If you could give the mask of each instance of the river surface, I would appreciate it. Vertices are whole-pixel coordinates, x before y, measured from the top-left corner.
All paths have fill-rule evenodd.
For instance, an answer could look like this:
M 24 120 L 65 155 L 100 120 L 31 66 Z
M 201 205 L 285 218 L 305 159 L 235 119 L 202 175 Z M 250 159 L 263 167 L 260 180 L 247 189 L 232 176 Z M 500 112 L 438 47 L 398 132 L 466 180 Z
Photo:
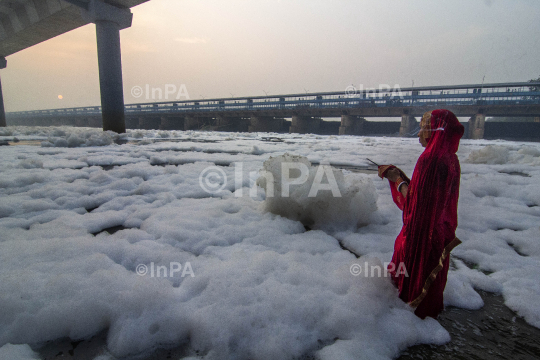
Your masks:
M 508 360 L 527 360 L 540 359 L 540 329 L 531 326 L 504 305 L 502 296 L 482 291 L 478 291 L 485 303 L 484 307 L 478 310 L 468 310 L 452 307 L 446 308 L 438 319 L 441 324 L 451 334 L 451 342 L 440 346 L 428 345 L 420 345 L 412 346 L 402 353 L 398 360 Z M 50 342 L 40 349 L 36 349 L 44 360 L 70 359 L 85 360 L 92 360 L 98 356 L 106 354 L 106 331 L 88 340 L 75 342 L 67 339 Z M 168 349 L 159 349 L 149 356 L 126 359 L 121 360 L 150 360 L 173 359 L 177 360 L 187 357 L 197 355 L 194 351 L 185 346 Z M 300 360 L 315 360 L 314 354 L 307 354 Z
M 449 307 L 439 316 L 438 320 L 441 324 L 451 335 L 451 342 L 440 346 L 428 345 L 416 345 L 409 348 L 402 353 L 398 360 L 439 360 L 446 359 L 469 360 L 484 359 L 488 360 L 506 359 L 519 360 L 540 359 L 540 329 L 530 325 L 504 305 L 503 296 L 482 291 L 478 291 L 485 303 L 484 307 L 478 310 L 471 310 Z M 48 343 L 37 350 L 43 360 L 62 359 L 69 359 L 92 360 L 97 356 L 107 354 L 106 345 L 107 332 L 105 331 L 90 339 L 82 341 L 72 341 L 68 339 L 63 339 Z M 136 360 L 180 359 L 197 354 L 185 346 L 175 348 L 156 350 L 151 356 L 139 357 Z M 372 173 L 377 171 L 376 167 L 370 166 L 358 166 L 331 164 L 335 167 L 353 172 Z M 7 145 L 13 146 L 22 145 L 41 146 L 41 140 L 24 140 L 17 142 L 9 141 Z M 301 359 L 306 360 L 316 358 L 311 354 L 307 354 Z M 108 232 L 122 230 L 110 228 Z M 137 145 L 138 141 L 129 141 Z

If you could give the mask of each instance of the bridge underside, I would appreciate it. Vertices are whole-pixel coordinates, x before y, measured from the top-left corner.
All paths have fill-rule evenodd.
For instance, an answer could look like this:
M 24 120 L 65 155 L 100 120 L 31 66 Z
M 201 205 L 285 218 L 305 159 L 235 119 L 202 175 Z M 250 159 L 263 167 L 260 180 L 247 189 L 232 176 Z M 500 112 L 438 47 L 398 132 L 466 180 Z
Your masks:
M 90 23 L 82 18 L 80 7 L 61 0 L 20 0 L 16 1 L 0 0 L 0 57 L 5 57 L 52 38 Z M 140 4 L 149 0 L 108 0 L 104 2 L 119 8 L 127 9 Z M 78 0 L 82 4 L 88 4 L 89 0 Z
M 120 30 L 131 26 L 132 14 L 128 9 L 149 0 L 4 0 L 0 0 L 0 69 L 6 68 L 7 63 L 5 57 L 74 29 L 90 23 L 95 23 L 97 43 L 104 130 L 112 130 L 118 132 L 125 132 L 124 106 L 120 46 Z M 6 126 L 4 107 L 0 84 L 0 126 Z

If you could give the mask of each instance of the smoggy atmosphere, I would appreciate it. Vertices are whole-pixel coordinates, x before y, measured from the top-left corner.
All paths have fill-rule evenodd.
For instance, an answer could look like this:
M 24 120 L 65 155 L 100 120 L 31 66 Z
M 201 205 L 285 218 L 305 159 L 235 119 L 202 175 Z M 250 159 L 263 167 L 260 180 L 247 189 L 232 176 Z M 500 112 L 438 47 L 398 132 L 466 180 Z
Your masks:
M 536 1 L 487 0 L 434 2 L 425 0 L 403 1 L 309 1 L 305 0 L 283 1 L 153 0 L 131 9 L 134 15 L 132 27 L 121 31 L 125 104 L 143 102 L 174 100 L 172 94 L 168 99 L 149 96 L 134 97 L 130 90 L 135 86 L 166 89 L 167 85 L 184 86 L 190 99 L 248 96 L 343 90 L 348 86 L 371 88 L 384 84 L 403 87 L 422 86 L 525 81 L 538 77 L 540 70 L 538 66 L 540 23 L 538 19 L 540 4 Z M 7 57 L 8 67 L 1 71 L 6 112 L 12 111 L 100 105 L 95 25 L 91 24 Z

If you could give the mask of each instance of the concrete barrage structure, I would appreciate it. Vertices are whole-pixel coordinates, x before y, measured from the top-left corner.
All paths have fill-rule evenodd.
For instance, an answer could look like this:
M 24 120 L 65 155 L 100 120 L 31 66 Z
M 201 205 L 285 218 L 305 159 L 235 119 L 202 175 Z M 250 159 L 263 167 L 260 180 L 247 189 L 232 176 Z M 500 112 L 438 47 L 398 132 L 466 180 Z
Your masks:
M 440 86 L 416 88 L 402 88 L 397 92 L 388 90 L 380 91 L 366 90 L 353 94 L 342 92 L 212 99 L 133 104 L 125 106 L 128 128 L 180 130 L 206 130 L 307 133 L 353 135 L 378 135 L 415 136 L 418 129 L 418 119 L 427 111 L 443 108 L 453 111 L 457 116 L 471 118 L 466 125 L 467 130 L 465 136 L 474 139 L 493 136 L 500 137 L 501 132 L 486 128 L 486 116 L 527 117 L 537 119 L 540 115 L 540 98 L 539 83 L 505 83 L 495 84 Z M 100 107 L 85 107 L 81 108 L 43 110 L 9 113 L 8 121 L 12 124 L 36 124 L 36 119 L 45 125 L 58 118 L 92 118 L 101 115 Z M 366 117 L 395 117 L 401 119 L 401 123 L 365 121 Z M 539 124 L 528 125 L 524 138 L 540 139 L 540 131 L 530 131 Z M 341 123 L 321 120 L 324 118 L 341 118 Z M 514 130 L 513 137 L 521 132 Z M 517 123 L 514 127 L 522 127 Z

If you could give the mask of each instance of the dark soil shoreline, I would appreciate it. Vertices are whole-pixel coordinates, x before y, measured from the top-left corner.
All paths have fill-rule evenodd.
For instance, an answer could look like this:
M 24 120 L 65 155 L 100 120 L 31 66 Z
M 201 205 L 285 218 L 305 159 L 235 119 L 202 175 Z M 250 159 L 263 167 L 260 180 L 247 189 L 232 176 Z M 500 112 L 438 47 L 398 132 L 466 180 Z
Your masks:
M 504 305 L 503 296 L 482 291 L 478 291 L 484 301 L 484 307 L 474 311 L 451 307 L 447 308 L 437 319 L 441 324 L 451 334 L 451 342 L 440 346 L 428 345 L 418 345 L 408 348 L 397 360 L 427 359 L 434 360 L 450 359 L 456 360 L 495 360 L 504 359 L 523 360 L 540 359 L 540 329 L 532 326 L 527 323 L 515 313 Z
M 398 360 L 440 360 L 444 359 L 463 360 L 495 360 L 504 359 L 523 360 L 540 359 L 540 329 L 530 325 L 504 305 L 504 301 L 501 295 L 486 292 L 478 291 L 485 303 L 484 307 L 475 311 L 451 307 L 445 309 L 438 319 L 442 326 L 448 330 L 451 336 L 451 342 L 440 346 L 430 345 L 416 345 L 409 348 L 401 354 Z M 60 340 L 49 343 L 39 349 L 33 349 L 40 354 L 42 360 L 74 359 L 81 360 L 92 360 L 101 355 L 107 355 L 105 331 L 88 340 L 75 342 L 68 339 Z M 197 355 L 194 351 L 185 346 L 168 349 L 158 349 L 149 356 L 131 358 L 126 360 L 144 360 L 179 359 Z M 313 355 L 306 355 L 304 359 L 314 359 Z

